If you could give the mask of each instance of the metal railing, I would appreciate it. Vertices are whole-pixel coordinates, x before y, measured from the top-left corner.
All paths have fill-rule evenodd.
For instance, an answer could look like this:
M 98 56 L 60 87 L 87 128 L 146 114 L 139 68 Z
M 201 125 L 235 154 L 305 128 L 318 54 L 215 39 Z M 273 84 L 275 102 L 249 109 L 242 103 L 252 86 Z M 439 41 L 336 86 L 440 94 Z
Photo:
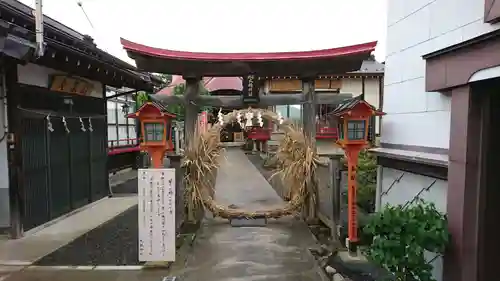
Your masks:
M 113 148 L 131 146 L 137 146 L 139 143 L 139 139 L 137 138 L 126 138 L 128 139 L 109 140 L 108 141 L 108 148 Z

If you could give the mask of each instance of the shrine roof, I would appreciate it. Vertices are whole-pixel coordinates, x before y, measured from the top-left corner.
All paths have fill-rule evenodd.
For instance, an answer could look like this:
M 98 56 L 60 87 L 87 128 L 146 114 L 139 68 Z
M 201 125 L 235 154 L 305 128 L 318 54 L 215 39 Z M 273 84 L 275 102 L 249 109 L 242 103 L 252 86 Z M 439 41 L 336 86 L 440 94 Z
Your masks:
M 153 100 L 154 101 L 147 102 L 142 105 L 136 112 L 131 113 L 126 116 L 128 118 L 138 118 L 141 112 L 153 112 L 151 111 L 157 112 L 163 116 L 166 116 L 170 118 L 174 118 L 177 116 L 174 114 L 169 112 L 167 108 L 162 104 L 158 102 Z
M 138 68 L 145 71 L 192 76 L 228 76 L 257 75 L 297 75 L 302 76 L 335 73 L 342 73 L 359 70 L 363 61 L 369 57 L 376 47 L 377 42 L 372 42 L 329 49 L 308 51 L 256 53 L 215 53 L 178 51 L 163 49 L 139 44 L 122 38 L 121 42 L 130 57 L 135 60 Z
M 243 87 L 242 78 L 238 77 L 203 77 L 203 84 L 206 90 L 213 92 L 219 90 L 229 90 L 242 91 Z M 177 86 L 185 83 L 185 80 L 179 75 L 173 75 L 171 83 L 167 86 L 158 91 L 156 94 L 161 95 L 165 95 L 169 96 L 173 94 L 174 88 Z
M 337 109 L 336 107 L 332 112 L 328 113 L 333 115 L 338 116 L 344 115 L 347 111 L 354 109 L 357 105 L 362 104 L 367 107 L 374 111 L 374 115 L 378 116 L 385 115 L 385 113 L 379 110 L 378 110 L 372 105 L 368 103 L 361 98 L 361 96 L 359 96 L 345 101 L 338 105 Z

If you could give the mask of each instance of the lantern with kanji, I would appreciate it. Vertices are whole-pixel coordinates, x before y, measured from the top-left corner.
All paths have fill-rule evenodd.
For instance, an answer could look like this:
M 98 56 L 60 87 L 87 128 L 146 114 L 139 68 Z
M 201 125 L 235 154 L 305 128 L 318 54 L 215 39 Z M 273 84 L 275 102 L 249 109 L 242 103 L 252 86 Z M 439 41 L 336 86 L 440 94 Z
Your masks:
M 348 166 L 348 237 L 347 246 L 350 251 L 356 251 L 356 247 L 359 240 L 358 236 L 356 194 L 357 192 L 357 180 L 356 173 L 359 155 L 360 151 L 368 146 L 369 121 L 372 117 L 386 114 L 376 109 L 365 101 L 358 98 L 354 98 L 342 104 L 331 113 L 338 118 L 338 126 L 339 136 L 337 142 L 344 150 Z
M 127 117 L 139 119 L 141 131 L 141 139 L 140 146 L 142 151 L 147 151 L 152 158 L 152 164 L 153 168 L 163 168 L 163 161 L 166 151 L 173 149 L 171 134 L 171 122 L 176 116 L 166 111 L 164 107 L 155 103 L 148 102 L 143 105 L 134 113 L 128 115 Z

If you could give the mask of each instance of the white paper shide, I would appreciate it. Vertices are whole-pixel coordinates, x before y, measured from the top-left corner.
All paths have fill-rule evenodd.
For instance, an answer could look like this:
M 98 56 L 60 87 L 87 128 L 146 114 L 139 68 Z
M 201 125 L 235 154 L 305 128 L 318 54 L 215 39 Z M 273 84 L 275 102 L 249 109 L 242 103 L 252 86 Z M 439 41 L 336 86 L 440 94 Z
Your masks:
M 176 236 L 175 229 L 175 169 L 139 169 L 138 174 L 138 196 L 139 200 L 138 204 L 139 242 L 139 261 L 175 261 L 175 240 Z

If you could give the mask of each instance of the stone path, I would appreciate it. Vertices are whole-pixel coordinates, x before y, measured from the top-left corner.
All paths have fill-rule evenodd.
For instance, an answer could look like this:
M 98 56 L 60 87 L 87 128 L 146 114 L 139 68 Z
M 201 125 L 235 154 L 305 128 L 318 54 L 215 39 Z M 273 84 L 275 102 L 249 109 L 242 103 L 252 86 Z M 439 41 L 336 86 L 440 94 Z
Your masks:
M 269 220 L 267 227 L 232 227 L 226 220 L 212 219 L 207 219 L 202 226 L 200 233 L 195 241 L 193 254 L 188 258 L 187 266 L 177 272 L 172 272 L 173 275 L 180 276 L 182 281 L 237 281 L 241 280 L 250 281 L 254 280 L 277 281 L 295 281 L 324 280 L 320 269 L 307 249 L 315 244 L 312 234 L 303 222 L 293 218 L 284 218 L 277 220 Z M 232 204 L 248 210 L 269 209 L 285 204 L 242 151 L 238 149 L 228 149 L 226 153 L 227 160 L 221 165 L 216 183 L 216 197 L 219 202 L 227 205 Z
M 115 270 L 91 270 L 51 269 L 30 267 L 10 276 L 4 281 L 61 281 L 65 280 L 82 281 L 86 280 L 105 281 L 160 281 L 167 276 L 177 276 L 180 281 L 251 281 L 255 280 L 276 281 L 311 281 L 328 280 L 317 265 L 308 248 L 315 246 L 315 241 L 307 226 L 302 221 L 292 218 L 285 218 L 269 221 L 267 227 L 233 227 L 225 220 L 207 218 L 203 224 L 185 264 L 181 261 L 175 264 L 170 272 L 166 270 L 139 270 L 133 269 Z M 269 209 L 285 204 L 240 149 L 228 149 L 226 155 L 227 161 L 221 164 L 216 183 L 216 198 L 222 203 L 250 210 Z

